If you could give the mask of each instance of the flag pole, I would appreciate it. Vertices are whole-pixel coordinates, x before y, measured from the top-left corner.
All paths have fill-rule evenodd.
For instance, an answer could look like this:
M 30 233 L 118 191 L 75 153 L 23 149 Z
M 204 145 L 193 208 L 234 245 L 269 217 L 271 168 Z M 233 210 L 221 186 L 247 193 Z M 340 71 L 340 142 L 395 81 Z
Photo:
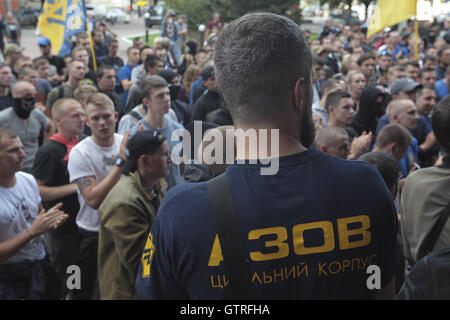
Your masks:
M 414 55 L 414 60 L 417 61 L 418 61 L 418 47 L 419 35 L 418 37 L 419 31 L 419 27 L 417 15 L 416 14 L 415 23 L 415 38 Z
M 91 31 L 89 25 L 85 1 L 83 0 L 83 2 L 86 20 L 86 29 L 89 37 L 91 52 L 92 59 L 94 70 L 95 71 L 97 71 L 97 65 L 95 55 L 94 46 Z

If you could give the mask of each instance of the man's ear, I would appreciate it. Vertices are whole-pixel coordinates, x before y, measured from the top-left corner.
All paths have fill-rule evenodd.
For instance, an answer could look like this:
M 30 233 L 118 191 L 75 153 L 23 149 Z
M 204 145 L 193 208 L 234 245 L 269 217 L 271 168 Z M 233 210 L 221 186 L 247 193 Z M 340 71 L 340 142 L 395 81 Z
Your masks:
M 55 125 L 57 125 L 60 121 L 61 120 L 60 116 L 57 115 L 53 118 L 52 119 Z
M 320 151 L 326 153 L 327 149 L 327 146 L 323 145 L 322 144 L 319 148 Z
M 394 113 L 392 116 L 392 121 L 398 123 L 398 114 Z
M 296 82 L 294 88 L 294 107 L 297 111 L 301 112 L 303 107 L 304 96 L 305 92 L 305 80 L 303 77 L 299 77 Z
M 391 142 L 393 143 L 388 144 L 387 149 L 388 151 L 387 152 L 391 153 L 391 155 L 396 148 L 397 148 L 397 143 L 395 142 Z
M 147 108 L 148 109 L 150 105 L 150 99 L 149 99 L 146 97 L 145 96 L 142 100 L 142 102 Z
M 330 114 L 334 113 L 334 106 L 330 105 L 328 107 L 328 114 Z

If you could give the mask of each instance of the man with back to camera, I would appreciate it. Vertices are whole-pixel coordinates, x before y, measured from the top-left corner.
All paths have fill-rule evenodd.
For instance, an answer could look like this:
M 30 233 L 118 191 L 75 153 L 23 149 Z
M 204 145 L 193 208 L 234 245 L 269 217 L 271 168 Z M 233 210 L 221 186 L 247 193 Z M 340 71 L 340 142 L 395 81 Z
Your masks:
M 442 213 L 448 202 L 448 193 L 450 189 L 450 177 L 449 173 L 450 165 L 449 157 L 450 151 L 450 132 L 449 128 L 450 114 L 450 98 L 448 97 L 438 103 L 434 109 L 432 117 L 432 127 L 437 140 L 441 146 L 444 156 L 443 160 L 441 165 L 418 170 L 409 176 L 406 180 L 401 198 L 402 209 L 402 235 L 405 258 L 412 264 L 416 263 L 425 252 L 425 242 L 426 237 Z M 449 225 L 445 224 L 432 250 L 436 250 L 449 247 L 449 236 L 450 232 Z
M 312 102 L 312 86 L 311 53 L 301 30 L 294 22 L 285 17 L 267 13 L 255 13 L 246 15 L 232 22 L 221 33 L 215 47 L 215 69 L 220 88 L 237 129 L 279 129 L 279 153 L 272 151 L 277 147 L 271 144 L 267 145 L 271 159 L 280 160 L 276 174 L 262 175 L 264 155 L 257 162 L 248 145 L 237 144 L 237 160 L 226 172 L 250 270 L 252 286 L 258 299 L 369 298 L 394 298 L 393 282 L 400 250 L 396 238 L 398 226 L 390 193 L 378 172 L 369 164 L 338 159 L 306 148 L 312 144 L 314 136 L 311 106 Z M 220 242 L 212 213 L 206 183 L 182 184 L 169 191 L 164 199 L 147 240 L 136 282 L 137 293 L 144 299 L 233 299 L 230 291 L 231 283 L 224 280 L 225 269 Z M 369 290 L 366 285 L 367 275 L 362 265 L 352 268 L 347 265 L 353 258 L 381 267 L 381 290 Z M 344 261 L 347 271 L 337 270 L 332 261 Z M 295 274 L 286 274 L 301 265 Z

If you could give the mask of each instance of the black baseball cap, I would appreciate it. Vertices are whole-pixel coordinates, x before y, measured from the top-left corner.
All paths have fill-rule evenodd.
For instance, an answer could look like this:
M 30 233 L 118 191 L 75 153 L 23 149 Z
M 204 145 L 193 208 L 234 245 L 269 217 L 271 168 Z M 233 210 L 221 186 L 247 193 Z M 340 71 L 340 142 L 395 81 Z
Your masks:
M 139 131 L 129 139 L 126 152 L 128 158 L 122 170 L 122 174 L 127 174 L 133 172 L 137 169 L 137 161 L 140 156 L 143 155 L 149 154 L 153 152 L 166 141 L 166 138 L 161 134 L 156 131 L 146 130 L 143 131 Z
M 203 81 L 207 81 L 207 80 L 215 75 L 214 72 L 214 67 L 212 66 L 206 66 L 201 73 L 201 78 L 202 76 Z

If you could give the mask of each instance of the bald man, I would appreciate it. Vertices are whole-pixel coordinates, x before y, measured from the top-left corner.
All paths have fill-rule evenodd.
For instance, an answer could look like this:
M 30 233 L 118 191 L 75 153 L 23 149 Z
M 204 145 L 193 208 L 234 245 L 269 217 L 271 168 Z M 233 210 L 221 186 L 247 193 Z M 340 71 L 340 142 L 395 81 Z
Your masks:
M 412 141 L 412 136 L 410 132 L 404 127 L 399 124 L 393 123 L 384 127 L 380 132 L 377 137 L 375 144 L 374 151 L 383 151 L 391 154 L 397 161 L 401 161 L 410 145 Z
M 411 131 L 416 129 L 419 118 L 419 114 L 418 113 L 417 108 L 414 102 L 408 99 L 400 99 L 398 100 L 394 100 L 389 103 L 386 110 L 388 117 L 390 123 L 398 123 L 406 128 Z
M 387 107 L 386 113 L 390 124 L 395 123 L 400 125 L 407 129 L 412 133 L 417 127 L 419 116 L 415 103 L 408 99 L 398 99 L 390 102 Z M 412 171 L 413 171 L 418 160 L 419 145 L 417 139 L 412 135 L 412 140 L 404 156 L 399 163 L 400 169 L 404 178 Z
M 73 99 L 66 98 L 55 101 L 52 110 L 52 117 L 58 132 L 50 137 L 48 141 L 40 147 L 35 157 L 33 173 L 37 181 L 44 208 L 50 208 L 59 202 L 63 203 L 62 210 L 70 216 L 65 224 L 58 229 L 49 232 L 44 236 L 51 263 L 58 275 L 60 282 L 60 298 L 64 298 L 66 287 L 67 267 L 75 263 L 74 259 L 76 251 L 77 230 L 75 219 L 79 208 L 76 183 L 69 183 L 69 174 L 67 169 L 68 155 L 72 148 L 84 137 L 83 133 L 85 122 L 85 113 L 80 103 Z
M 344 129 L 337 127 L 328 126 L 320 129 L 317 133 L 315 140 L 315 148 L 318 150 L 328 154 L 337 158 L 347 159 L 350 153 L 350 145 L 349 138 L 347 133 Z
M 0 127 L 14 130 L 18 135 L 23 144 L 23 148 L 26 156 L 24 161 L 22 170 L 29 173 L 32 171 L 34 158 L 39 147 L 52 132 L 53 128 L 51 124 L 43 113 L 39 110 L 35 108 L 36 89 L 31 83 L 23 81 L 18 81 L 13 87 L 12 91 L 13 101 L 13 105 L 0 112 Z

